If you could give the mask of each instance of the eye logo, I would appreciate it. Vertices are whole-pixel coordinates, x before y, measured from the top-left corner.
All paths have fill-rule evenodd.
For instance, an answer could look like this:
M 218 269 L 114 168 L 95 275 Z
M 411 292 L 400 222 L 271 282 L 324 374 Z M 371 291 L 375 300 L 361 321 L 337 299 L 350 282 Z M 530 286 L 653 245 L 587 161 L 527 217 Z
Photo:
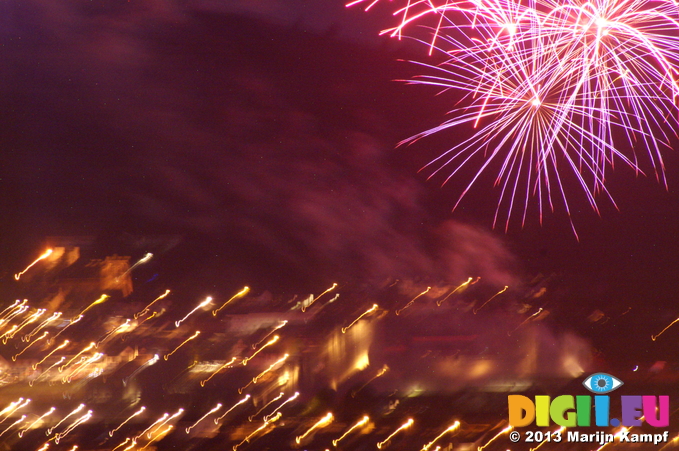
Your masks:
M 623 383 L 622 381 L 615 377 L 605 373 L 595 373 L 583 381 L 583 385 L 590 391 L 596 394 L 606 394 L 620 387 Z

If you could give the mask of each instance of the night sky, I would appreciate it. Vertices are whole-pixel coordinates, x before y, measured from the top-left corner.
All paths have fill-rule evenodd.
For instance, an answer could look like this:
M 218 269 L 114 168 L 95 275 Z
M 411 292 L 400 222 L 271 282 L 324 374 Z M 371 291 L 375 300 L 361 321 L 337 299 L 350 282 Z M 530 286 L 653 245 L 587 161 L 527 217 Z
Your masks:
M 421 70 L 401 60 L 426 57 L 422 46 L 378 36 L 390 21 L 388 7 L 365 13 L 359 8 L 345 9 L 341 0 L 191 1 L 66 1 L 28 0 L 0 5 L 0 38 L 2 45 L 0 131 L 3 158 L 0 167 L 0 267 L 9 274 L 38 254 L 47 235 L 180 234 L 185 238 L 179 251 L 166 257 L 189 273 L 216 280 L 224 275 L 275 290 L 324 287 L 335 279 L 358 285 L 395 277 L 425 280 L 463 280 L 471 273 L 481 275 L 489 286 L 521 288 L 539 274 L 556 276 L 549 304 L 551 328 L 576 330 L 618 362 L 676 358 L 668 344 L 650 342 L 649 337 L 679 315 L 677 300 L 679 265 L 679 161 L 673 150 L 665 150 L 668 191 L 651 176 L 636 175 L 620 165 L 607 181 L 619 210 L 602 197 L 599 217 L 573 187 L 573 221 L 580 237 L 577 241 L 562 210 L 545 214 L 543 226 L 533 213 L 524 227 L 513 223 L 507 231 L 491 228 L 498 193 L 490 183 L 477 186 L 453 213 L 460 187 L 417 171 L 465 133 L 452 130 L 405 148 L 396 143 L 443 121 L 455 95 L 401 82 Z M 592 326 L 584 319 L 597 308 L 612 318 L 606 326 Z M 631 306 L 633 315 L 621 315 Z

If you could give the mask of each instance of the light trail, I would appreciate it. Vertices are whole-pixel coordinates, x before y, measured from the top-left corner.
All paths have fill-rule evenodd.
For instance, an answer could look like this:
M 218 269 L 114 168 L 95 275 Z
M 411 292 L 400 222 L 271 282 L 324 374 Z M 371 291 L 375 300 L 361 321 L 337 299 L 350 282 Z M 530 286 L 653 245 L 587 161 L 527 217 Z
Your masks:
M 309 304 L 305 306 L 306 305 L 302 304 L 301 311 L 304 312 L 319 299 L 324 295 L 330 292 L 336 288 L 337 287 L 337 283 L 333 283 L 331 287 L 327 289 L 316 297 L 313 297 Z
M 139 415 L 145 411 L 147 407 L 143 406 L 139 409 L 139 410 L 135 412 L 126 419 L 118 426 L 114 429 L 110 431 L 109 432 L 109 436 L 112 437 L 115 432 L 116 432 L 123 426 L 133 418 Z
M 427 293 L 431 290 L 431 287 L 426 287 L 428 288 L 416 296 L 402 308 L 397 310 L 396 309 L 395 315 L 399 315 L 405 310 L 411 306 L 416 300 Z
M 370 419 L 369 416 L 365 415 L 364 417 L 352 426 L 338 438 L 332 441 L 333 446 L 337 447 L 338 443 L 342 440 L 353 431 L 358 428 L 362 427 L 368 423 Z
M 28 350 L 28 349 L 36 343 L 43 339 L 48 335 L 49 335 L 49 331 L 45 331 L 42 336 L 41 336 L 34 341 L 30 343 L 21 351 L 12 357 L 12 361 L 16 361 L 17 357 L 18 357 Z
M 26 417 L 26 415 L 22 415 L 20 418 L 6 428 L 1 432 L 0 431 L 0 436 L 4 435 L 10 429 L 24 421 Z
M 508 289 L 508 286 L 505 286 L 504 288 L 492 296 L 477 309 L 475 308 L 473 309 L 473 313 L 476 314 L 486 305 L 498 296 L 503 293 Z
M 380 442 L 377 443 L 377 447 L 378 449 L 382 449 L 395 435 L 401 431 L 411 427 L 414 422 L 415 421 L 411 418 L 410 418 L 403 424 L 398 428 L 384 440 Z
M 206 383 L 210 380 L 223 369 L 234 363 L 237 359 L 236 357 L 233 357 L 230 361 L 225 363 L 222 365 L 210 375 L 207 379 L 200 381 L 201 388 L 202 387 L 204 387 Z
M 175 326 L 178 328 L 181 324 L 183 322 L 191 315 L 198 310 L 212 303 L 212 297 L 208 296 L 204 301 L 200 303 L 183 318 L 179 321 L 175 321 Z
M 53 253 L 53 248 L 52 250 L 51 248 L 47 250 L 34 261 L 29 265 L 22 271 L 21 272 L 14 275 L 15 280 L 20 280 L 21 276 L 27 272 L 28 270 L 39 262 L 47 258 Z
M 503 429 L 482 446 L 478 447 L 478 451 L 482 451 L 484 449 L 491 443 L 494 441 L 502 435 L 507 433 L 511 431 L 513 428 L 512 426 L 507 426 L 507 427 Z
M 248 361 L 252 359 L 263 350 L 269 346 L 270 346 L 276 343 L 280 338 L 277 334 L 273 338 L 266 343 L 259 349 L 256 351 L 249 357 L 242 360 L 242 366 L 246 366 Z
M 679 318 L 678 318 L 674 320 L 659 333 L 656 335 L 651 335 L 651 337 L 652 341 L 656 341 L 661 335 L 673 325 L 678 322 L 679 322 Z
M 295 442 L 299 445 L 305 438 L 315 430 L 324 427 L 328 425 L 332 422 L 334 418 L 333 414 L 329 412 L 322 418 L 312 426 L 303 434 L 295 438 Z
M 295 394 L 282 403 L 275 409 L 270 413 L 272 414 L 267 415 L 263 418 L 265 422 L 274 416 L 274 414 L 278 413 L 281 408 L 288 403 L 293 401 L 299 397 L 299 392 L 295 392 Z
M 360 315 L 352 322 L 347 326 L 342 328 L 341 327 L 341 332 L 344 333 L 363 317 L 373 312 L 379 308 L 377 304 L 373 304 L 373 306 L 369 309 Z
M 245 286 L 242 290 L 237 293 L 221 305 L 218 309 L 214 310 L 211 312 L 214 317 L 216 317 L 219 312 L 224 308 L 232 301 L 238 298 L 245 296 L 249 291 L 249 287 Z
M 70 364 L 84 353 L 89 351 L 95 347 L 96 343 L 95 342 L 91 342 L 88 346 L 84 348 L 63 365 L 58 368 L 59 372 L 63 372 L 64 369 L 70 365 Z
M 171 291 L 168 288 L 164 293 L 155 299 L 140 311 L 136 313 L 133 317 L 135 320 L 142 316 L 146 315 L 148 313 L 149 309 L 152 305 L 158 301 L 163 299 L 169 295 Z
M 280 324 L 275 327 L 260 340 L 256 343 L 252 345 L 252 350 L 257 349 L 258 346 L 272 334 L 276 331 L 280 329 L 285 326 L 288 322 L 287 320 L 283 320 Z
M 435 438 L 431 441 L 425 445 L 423 447 L 420 451 L 428 451 L 431 447 L 437 441 L 446 434 L 450 432 L 456 431 L 460 427 L 460 423 L 459 421 L 455 421 L 455 422 Z
M 222 405 L 221 403 L 217 403 L 216 406 L 204 415 L 198 420 L 190 426 L 185 429 L 186 433 L 189 434 L 191 429 L 195 427 L 202 421 L 210 415 L 221 409 Z
M 22 341 L 26 341 L 27 343 L 30 339 L 51 322 L 56 320 L 60 318 L 63 312 L 54 312 L 52 316 L 46 319 L 29 333 L 22 337 Z
M 445 301 L 451 296 L 458 291 L 464 288 L 465 288 L 472 282 L 473 278 L 469 276 L 468 280 L 459 285 L 455 288 L 447 295 L 442 299 L 436 302 L 437 306 L 441 306 L 443 303 Z
M 284 392 L 280 392 L 280 394 L 276 397 L 272 399 L 261 407 L 256 413 L 248 417 L 248 422 L 252 422 L 254 418 L 270 405 L 284 396 Z
M 286 361 L 289 356 L 290 355 L 286 354 L 284 356 L 272 364 L 265 370 L 256 376 L 245 386 L 239 389 L 239 394 L 242 394 L 243 390 L 251 384 L 257 384 L 258 380 L 271 371 L 277 366 Z
M 280 419 L 281 415 L 279 412 L 277 415 L 270 420 L 266 421 L 258 428 L 253 432 L 247 436 L 238 444 L 233 446 L 233 450 L 235 451 L 246 442 L 249 443 L 251 438 L 279 419 Z
M 376 379 L 382 376 L 388 371 L 389 371 L 389 367 L 385 364 L 378 372 L 378 373 L 356 390 L 352 392 L 351 396 L 353 398 L 368 385 Z
M 214 420 L 213 420 L 215 424 L 217 424 L 229 413 L 238 406 L 246 402 L 250 399 L 251 395 L 248 394 L 241 400 L 236 403 L 222 415 Z
M 196 331 L 193 335 L 185 340 L 179 345 L 171 352 L 170 353 L 163 356 L 163 357 L 166 362 L 171 355 L 172 355 L 185 344 L 194 339 L 200 335 L 201 331 Z
M 528 317 L 522 322 L 513 330 L 511 332 L 507 332 L 507 335 L 510 336 L 525 324 L 533 319 L 539 315 L 543 310 L 543 308 L 539 308 L 536 312 Z
M 60 433 L 55 434 L 55 444 L 59 444 L 60 440 L 65 437 L 73 431 L 76 427 L 85 422 L 89 420 L 92 416 L 92 412 L 90 409 L 88 412 L 66 428 L 65 430 Z
M 124 323 L 119 325 L 108 332 L 99 340 L 96 343 L 95 347 L 97 348 L 105 341 L 114 334 L 119 333 L 124 333 L 130 326 L 131 319 L 126 319 Z
M 56 425 L 52 427 L 47 429 L 46 434 L 47 436 L 51 435 L 53 431 L 61 425 L 65 420 L 81 411 L 81 410 L 85 408 L 85 404 L 80 404 L 79 406 L 59 421 Z
M 150 366 L 154 365 L 159 360 L 159 356 L 156 354 L 150 359 L 135 370 L 126 378 L 123 379 L 123 385 L 126 386 L 129 381 L 142 371 Z
M 40 422 L 46 417 L 52 414 L 56 409 L 55 407 L 51 407 L 50 409 L 41 416 L 26 427 L 19 431 L 18 434 L 19 438 L 23 437 L 24 433 L 28 430 L 32 429 L 34 426 Z

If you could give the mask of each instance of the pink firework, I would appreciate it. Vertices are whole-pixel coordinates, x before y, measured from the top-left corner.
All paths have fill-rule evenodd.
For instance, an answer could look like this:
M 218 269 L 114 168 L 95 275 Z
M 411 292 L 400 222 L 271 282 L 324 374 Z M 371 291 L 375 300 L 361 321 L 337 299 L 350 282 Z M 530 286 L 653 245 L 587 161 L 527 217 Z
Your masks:
M 677 126 L 677 96 L 679 92 L 679 6 L 674 1 L 604 0 L 591 2 L 573 1 L 536 1 L 520 2 L 499 0 L 455 2 L 407 1 L 394 14 L 401 19 L 397 26 L 384 32 L 399 38 L 414 24 L 427 24 L 432 34 L 427 44 L 431 50 L 444 56 L 443 62 L 436 64 L 418 63 L 427 68 L 427 74 L 413 79 L 414 83 L 433 85 L 463 94 L 463 99 L 444 123 L 404 141 L 408 143 L 442 130 L 466 124 L 474 125 L 474 135 L 451 148 L 426 166 L 435 174 L 443 170 L 449 171 L 445 182 L 461 177 L 463 167 L 477 168 L 465 183 L 457 205 L 484 172 L 491 168 L 497 171 L 495 184 L 501 188 L 494 222 L 503 221 L 506 229 L 516 213 L 524 224 L 531 199 L 536 199 L 541 219 L 545 208 L 552 210 L 559 201 L 570 214 L 570 207 L 562 181 L 567 177 L 577 180 L 593 209 L 598 212 L 596 198 L 601 193 L 612 199 L 605 186 L 606 174 L 617 160 L 640 172 L 648 167 L 661 183 L 665 183 L 662 149 L 670 147 L 670 135 Z M 373 6 L 377 1 L 360 0 L 352 3 Z

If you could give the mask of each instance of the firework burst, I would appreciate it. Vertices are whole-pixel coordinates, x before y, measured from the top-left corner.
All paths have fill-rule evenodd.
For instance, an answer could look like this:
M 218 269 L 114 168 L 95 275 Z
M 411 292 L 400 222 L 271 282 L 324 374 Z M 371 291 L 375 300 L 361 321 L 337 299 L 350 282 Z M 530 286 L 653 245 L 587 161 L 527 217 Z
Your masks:
M 423 41 L 433 53 L 444 57 L 436 63 L 417 63 L 426 68 L 427 73 L 411 81 L 453 91 L 461 98 L 445 122 L 403 141 L 409 144 L 440 131 L 465 125 L 473 127 L 472 135 L 456 144 L 425 166 L 432 176 L 445 172 L 444 183 L 454 180 L 462 188 L 456 206 L 485 172 L 493 171 L 500 194 L 493 225 L 504 222 L 506 230 L 512 218 L 520 217 L 523 226 L 532 198 L 536 202 L 541 220 L 544 212 L 562 206 L 570 216 L 571 207 L 564 184 L 566 180 L 576 180 L 592 209 L 599 211 L 597 199 L 602 194 L 616 205 L 606 187 L 607 172 L 619 161 L 638 173 L 651 172 L 659 182 L 666 185 L 662 151 L 671 147 L 671 135 L 676 136 L 679 87 L 679 5 L 671 0 L 650 1 L 644 0 L 553 1 L 475 0 L 464 2 L 407 1 L 395 13 L 401 20 L 397 26 L 383 32 L 399 38 L 416 24 L 428 26 L 430 37 Z M 378 2 L 365 0 L 351 3 L 372 6 Z

